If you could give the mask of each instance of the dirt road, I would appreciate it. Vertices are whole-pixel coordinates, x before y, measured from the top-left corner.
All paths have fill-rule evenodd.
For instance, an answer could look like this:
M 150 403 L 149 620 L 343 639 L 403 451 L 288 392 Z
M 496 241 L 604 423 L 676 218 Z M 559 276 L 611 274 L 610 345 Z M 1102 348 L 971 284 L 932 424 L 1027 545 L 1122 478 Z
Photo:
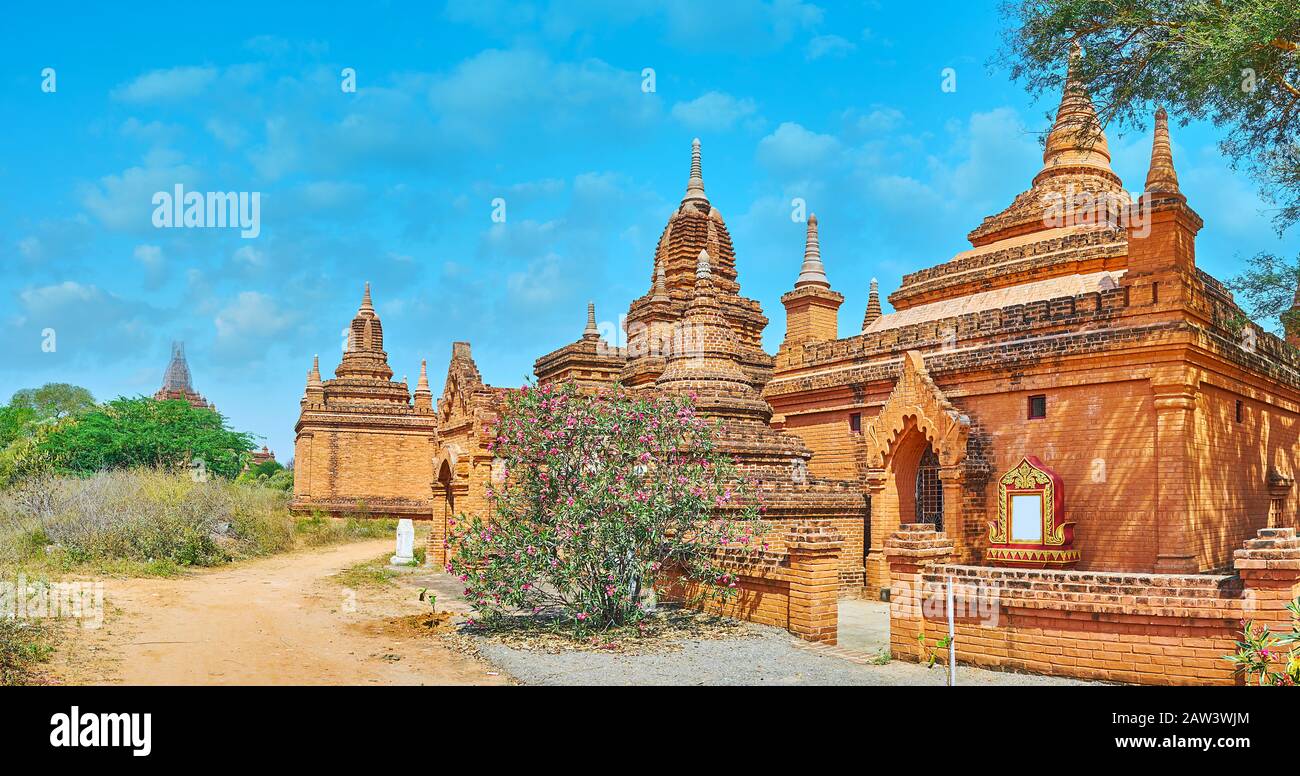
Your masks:
M 347 567 L 392 553 L 392 540 L 377 540 L 290 554 L 172 579 L 106 580 L 106 625 L 98 630 L 73 633 L 52 664 L 61 682 L 83 684 L 234 684 L 309 685 L 332 684 L 503 684 L 509 681 L 486 664 L 447 648 L 435 637 L 391 633 L 380 626 L 390 617 L 419 611 L 419 604 L 405 591 L 350 591 L 329 577 Z

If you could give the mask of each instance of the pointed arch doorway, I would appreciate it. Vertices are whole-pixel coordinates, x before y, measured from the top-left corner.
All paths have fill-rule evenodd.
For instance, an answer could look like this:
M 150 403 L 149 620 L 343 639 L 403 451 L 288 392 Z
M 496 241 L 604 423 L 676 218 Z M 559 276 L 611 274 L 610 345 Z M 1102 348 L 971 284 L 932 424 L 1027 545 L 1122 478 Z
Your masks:
M 899 376 L 892 392 L 876 416 L 864 426 L 864 465 L 871 506 L 870 527 L 866 564 L 866 594 L 872 598 L 888 589 L 890 582 L 885 550 L 885 542 L 905 523 L 928 523 L 957 542 L 959 555 L 964 551 L 962 485 L 965 473 L 966 444 L 972 422 L 947 399 L 929 375 L 920 351 L 908 351 L 902 360 Z

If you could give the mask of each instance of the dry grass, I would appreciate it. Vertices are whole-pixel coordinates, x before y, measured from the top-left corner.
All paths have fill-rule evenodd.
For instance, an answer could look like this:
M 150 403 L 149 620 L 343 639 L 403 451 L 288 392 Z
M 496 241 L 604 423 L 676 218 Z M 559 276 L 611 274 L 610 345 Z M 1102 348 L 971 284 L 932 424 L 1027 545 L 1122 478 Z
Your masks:
M 0 568 L 33 570 L 54 575 L 71 572 L 137 576 L 171 576 L 188 567 L 208 567 L 308 547 L 394 535 L 395 521 L 363 518 L 332 519 L 319 515 L 296 519 L 287 512 L 289 494 L 257 484 L 213 478 L 197 482 L 187 474 L 148 470 L 119 470 L 88 477 L 46 477 L 26 482 L 0 494 Z

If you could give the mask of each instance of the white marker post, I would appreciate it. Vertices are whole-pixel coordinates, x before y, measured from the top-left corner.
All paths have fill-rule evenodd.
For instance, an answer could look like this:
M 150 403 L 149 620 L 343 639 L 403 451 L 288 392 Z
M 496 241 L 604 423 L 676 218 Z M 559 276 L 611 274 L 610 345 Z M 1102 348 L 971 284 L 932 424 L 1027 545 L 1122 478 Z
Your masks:
M 955 686 L 955 629 L 954 606 L 954 578 L 950 575 L 947 580 L 947 610 L 949 651 L 948 674 L 948 686 Z

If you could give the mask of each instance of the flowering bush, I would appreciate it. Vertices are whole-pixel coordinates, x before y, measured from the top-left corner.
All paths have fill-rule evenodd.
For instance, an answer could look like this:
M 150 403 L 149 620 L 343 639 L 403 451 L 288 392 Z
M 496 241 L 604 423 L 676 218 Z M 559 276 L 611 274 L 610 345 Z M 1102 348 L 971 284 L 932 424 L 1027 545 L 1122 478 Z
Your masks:
M 1243 639 L 1237 643 L 1238 652 L 1224 658 L 1237 664 L 1236 672 L 1245 674 L 1249 682 L 1258 676 L 1258 683 L 1263 686 L 1300 686 L 1300 612 L 1300 598 L 1287 605 L 1293 620 L 1290 633 L 1275 634 L 1266 626 L 1256 627 L 1252 621 L 1243 621 Z
M 490 430 L 495 461 L 487 518 L 460 519 L 452 530 L 455 550 L 446 568 L 466 584 L 465 592 L 479 615 L 488 618 L 508 612 L 557 614 L 578 632 L 635 623 L 646 615 L 644 595 L 672 572 L 694 581 L 705 594 L 734 594 L 735 580 L 719 562 L 715 551 L 726 546 L 743 555 L 762 548 L 759 501 L 746 499 L 738 487 L 734 465 L 714 450 L 711 429 L 686 398 L 637 398 L 621 387 L 585 395 L 569 384 L 524 389 L 509 396 L 499 421 Z M 728 519 L 715 519 L 715 511 L 725 512 Z

